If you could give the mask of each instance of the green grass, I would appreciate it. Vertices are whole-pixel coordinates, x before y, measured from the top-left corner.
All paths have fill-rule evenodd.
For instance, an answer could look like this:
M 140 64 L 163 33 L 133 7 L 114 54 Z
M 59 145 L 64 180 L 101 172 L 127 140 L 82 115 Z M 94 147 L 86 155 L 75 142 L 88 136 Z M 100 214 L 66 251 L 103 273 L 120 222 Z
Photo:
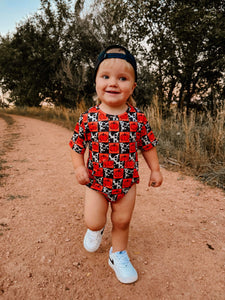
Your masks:
M 159 111 L 157 103 L 155 103 L 144 112 L 149 120 L 155 134 L 160 142 L 157 148 L 159 155 L 161 164 L 167 167 L 176 170 L 181 170 L 187 174 L 191 175 L 209 184 L 220 188 L 225 189 L 225 137 L 224 133 L 225 129 L 225 108 L 218 112 L 217 117 L 213 119 L 209 114 L 197 115 L 193 113 L 187 118 L 185 114 L 171 113 L 169 117 L 163 119 Z M 81 112 L 84 111 L 84 108 L 74 111 L 63 108 L 48 109 L 34 108 L 15 108 L 8 110 L 4 110 L 4 112 L 37 118 L 46 121 L 55 123 L 71 130 L 71 134 Z

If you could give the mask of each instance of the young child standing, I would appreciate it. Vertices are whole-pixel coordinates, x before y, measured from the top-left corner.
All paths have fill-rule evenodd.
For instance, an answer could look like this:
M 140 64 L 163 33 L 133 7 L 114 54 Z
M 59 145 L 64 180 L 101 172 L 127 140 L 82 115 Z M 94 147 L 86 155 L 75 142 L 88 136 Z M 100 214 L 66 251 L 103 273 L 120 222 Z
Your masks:
M 126 48 L 118 45 L 112 45 L 99 54 L 95 70 L 95 80 L 98 105 L 89 109 L 80 116 L 70 143 L 72 149 L 71 153 L 76 177 L 79 183 L 87 186 L 85 198 L 84 217 L 88 229 L 84 238 L 84 246 L 87 251 L 94 252 L 99 248 L 106 222 L 107 212 L 110 204 L 111 208 L 112 234 L 112 246 L 109 252 L 109 265 L 115 272 L 117 279 L 123 283 L 132 283 L 138 279 L 138 275 L 128 257 L 127 250 L 129 227 L 135 203 L 136 193 L 136 185 L 139 181 L 137 149 L 141 150 L 151 172 L 149 186 L 157 187 L 161 185 L 163 179 L 160 170 L 156 149 L 157 141 L 145 116 L 139 109 L 133 106 L 134 102 L 132 95 L 137 83 L 137 70 L 135 58 Z M 87 145 L 89 153 L 87 164 L 85 166 L 84 155 Z

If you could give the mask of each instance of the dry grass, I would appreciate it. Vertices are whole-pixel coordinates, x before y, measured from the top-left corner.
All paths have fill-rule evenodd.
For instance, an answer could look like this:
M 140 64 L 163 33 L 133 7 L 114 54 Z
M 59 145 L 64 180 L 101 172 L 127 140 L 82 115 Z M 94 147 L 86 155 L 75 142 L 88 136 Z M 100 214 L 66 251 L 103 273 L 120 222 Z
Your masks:
M 13 124 L 14 126 L 14 121 L 12 117 L 8 115 L 4 114 L 0 111 L 0 118 L 1 118 L 6 122 L 7 128 L 5 133 L 1 136 L 0 151 L 0 186 L 2 183 L 2 178 L 3 178 L 8 175 L 5 172 L 7 168 L 6 164 L 7 162 L 4 158 L 4 156 L 6 152 L 11 150 L 13 146 L 14 143 L 18 137 L 18 134 L 12 130 Z
M 144 112 L 149 120 L 154 132 L 160 141 L 158 148 L 161 162 L 174 168 L 183 170 L 188 173 L 196 176 L 209 184 L 225 189 L 225 137 L 224 133 L 225 125 L 225 109 L 220 109 L 215 120 L 209 114 L 205 115 L 197 115 L 193 113 L 188 117 L 184 114 L 172 113 L 168 118 L 162 118 L 156 100 L 155 103 Z M 12 109 L 6 112 L 28 116 L 55 123 L 72 130 L 81 112 L 85 110 L 85 106 L 81 103 L 80 107 L 74 111 L 63 108 L 47 109 L 34 108 Z
M 2 110 L 2 112 L 4 112 L 10 114 L 20 115 L 28 117 L 36 118 L 41 120 L 51 122 L 62 126 L 71 130 L 74 128 L 74 124 L 76 123 L 81 112 L 80 108 L 75 111 L 66 109 L 67 108 L 49 108 L 25 107 L 17 107 L 19 108 L 14 108 Z
M 193 113 L 187 118 L 186 114 L 172 114 L 169 118 L 157 120 L 154 118 L 157 114 L 154 110 L 150 114 L 149 119 L 153 128 L 155 128 L 160 142 L 158 149 L 164 161 L 180 169 L 184 169 L 190 173 L 193 174 L 203 181 L 218 187 L 225 189 L 225 137 L 224 133 L 225 129 L 225 109 L 220 110 L 214 120 L 209 113 L 205 115 L 197 115 Z

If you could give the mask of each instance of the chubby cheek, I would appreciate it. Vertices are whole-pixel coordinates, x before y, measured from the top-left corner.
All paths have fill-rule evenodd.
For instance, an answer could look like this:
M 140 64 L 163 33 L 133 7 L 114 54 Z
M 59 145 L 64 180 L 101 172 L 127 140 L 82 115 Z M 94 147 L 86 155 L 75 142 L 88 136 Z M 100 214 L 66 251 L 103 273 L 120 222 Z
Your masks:
M 133 89 L 129 87 L 123 89 L 123 93 L 129 96 L 131 96 L 133 93 Z
M 100 90 L 97 90 L 96 88 L 96 93 L 99 99 L 102 99 L 104 97 L 104 93 Z
M 105 87 L 103 86 L 105 85 L 100 84 L 96 84 L 96 92 L 98 96 L 99 94 L 103 93 Z

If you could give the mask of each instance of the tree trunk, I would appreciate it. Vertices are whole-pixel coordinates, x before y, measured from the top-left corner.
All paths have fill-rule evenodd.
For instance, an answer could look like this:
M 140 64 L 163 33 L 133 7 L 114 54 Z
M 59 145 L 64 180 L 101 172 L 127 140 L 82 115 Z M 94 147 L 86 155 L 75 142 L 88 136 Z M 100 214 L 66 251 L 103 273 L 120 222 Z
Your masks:
M 187 92 L 185 97 L 186 107 L 186 113 L 187 117 L 189 115 L 190 107 L 191 96 L 190 87 L 190 80 L 187 84 Z
M 183 96 L 184 88 L 183 83 L 180 89 L 179 95 L 178 110 L 181 112 L 183 112 L 184 100 Z

